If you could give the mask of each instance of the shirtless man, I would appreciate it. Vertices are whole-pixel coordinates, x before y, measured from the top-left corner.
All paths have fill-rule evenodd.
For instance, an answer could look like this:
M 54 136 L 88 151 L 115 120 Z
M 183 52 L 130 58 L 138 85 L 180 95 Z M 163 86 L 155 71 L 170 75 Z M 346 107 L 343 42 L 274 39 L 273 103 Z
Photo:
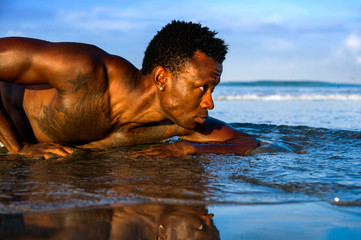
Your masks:
M 54 155 L 65 156 L 71 154 L 75 147 L 84 149 L 113 147 L 156 142 L 178 135 L 182 141 L 131 153 L 133 157 L 143 156 L 160 157 L 180 156 L 203 153 L 229 153 L 244 154 L 257 146 L 257 141 L 251 136 L 233 129 L 225 123 L 207 116 L 209 111 L 214 107 L 212 92 L 219 82 L 222 71 L 222 63 L 227 52 L 227 47 L 221 39 L 215 37 L 216 33 L 198 24 L 174 21 L 162 29 L 153 39 L 146 50 L 141 71 L 126 60 L 118 56 L 112 55 L 93 45 L 66 42 L 56 43 L 27 38 L 0 38 L 0 140 L 11 154 L 19 154 L 25 156 L 40 156 L 48 158 Z

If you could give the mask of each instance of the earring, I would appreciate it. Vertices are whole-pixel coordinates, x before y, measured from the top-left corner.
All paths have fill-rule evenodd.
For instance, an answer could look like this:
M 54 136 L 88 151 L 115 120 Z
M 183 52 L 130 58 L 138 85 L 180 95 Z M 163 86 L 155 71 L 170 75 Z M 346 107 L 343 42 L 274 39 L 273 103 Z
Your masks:
M 156 231 L 154 237 L 154 239 L 158 240 L 159 239 L 167 239 L 167 236 L 165 234 L 165 229 L 164 225 L 161 224 Z
M 158 89 L 161 89 L 159 90 L 163 92 L 164 90 L 164 86 L 162 86 Z

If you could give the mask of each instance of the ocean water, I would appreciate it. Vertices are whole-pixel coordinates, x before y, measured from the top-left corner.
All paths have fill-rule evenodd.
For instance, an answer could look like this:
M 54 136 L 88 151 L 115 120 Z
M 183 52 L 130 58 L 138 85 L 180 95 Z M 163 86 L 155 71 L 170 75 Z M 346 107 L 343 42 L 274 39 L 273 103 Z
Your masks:
M 162 232 L 170 239 L 361 239 L 361 85 L 324 83 L 318 82 L 281 82 L 259 81 L 244 83 L 222 83 L 214 92 L 215 108 L 210 115 L 232 124 L 235 128 L 255 136 L 261 141 L 261 146 L 248 156 L 206 154 L 182 158 L 154 159 L 143 158 L 137 159 L 127 157 L 128 152 L 149 147 L 149 145 L 113 149 L 97 152 L 78 151 L 72 156 L 62 159 L 45 160 L 8 155 L 4 149 L 0 149 L 0 239 L 15 238 L 29 239 L 36 237 L 59 239 L 69 238 L 80 239 L 154 239 L 155 233 Z M 215 214 L 209 221 L 209 213 Z
M 243 158 L 238 165 L 244 171 L 233 173 L 233 179 L 240 179 L 261 185 L 288 191 L 304 193 L 308 196 L 317 196 L 317 198 L 337 204 L 361 205 L 361 85 L 323 83 L 319 82 L 253 82 L 251 83 L 235 83 L 223 84 L 215 91 L 216 107 L 214 117 L 230 122 L 236 128 L 255 136 L 266 144 L 256 150 L 257 154 Z M 274 154 L 269 153 L 274 150 Z M 335 202 L 335 198 L 340 200 Z
M 318 82 L 306 82 L 258 81 L 256 82 L 234 82 L 224 83 L 217 87 L 214 93 L 214 98 L 216 101 L 216 106 L 213 115 L 228 122 L 245 123 L 285 125 L 292 126 L 299 126 L 301 125 L 318 128 L 319 127 L 324 128 L 344 130 L 361 130 L 361 85 L 353 84 L 341 84 Z

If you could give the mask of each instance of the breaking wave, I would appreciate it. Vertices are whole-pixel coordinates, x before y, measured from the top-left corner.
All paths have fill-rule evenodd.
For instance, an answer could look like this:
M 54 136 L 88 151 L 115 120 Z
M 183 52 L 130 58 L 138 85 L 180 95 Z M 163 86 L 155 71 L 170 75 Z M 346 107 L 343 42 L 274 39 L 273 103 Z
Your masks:
M 294 100 L 301 101 L 361 101 L 361 85 L 356 84 L 330 83 L 326 82 L 304 81 L 256 81 L 254 82 L 228 82 L 222 83 L 215 89 L 214 96 L 214 100 L 225 100 L 248 101 L 290 101 Z
M 361 94 L 344 95 L 338 94 L 333 94 L 325 95 L 321 94 L 307 95 L 290 95 L 292 94 L 280 95 L 277 94 L 273 95 L 264 95 L 250 94 L 247 94 L 243 95 L 215 95 L 214 98 L 216 100 L 224 100 L 253 101 L 287 101 L 291 100 L 306 101 L 361 101 Z

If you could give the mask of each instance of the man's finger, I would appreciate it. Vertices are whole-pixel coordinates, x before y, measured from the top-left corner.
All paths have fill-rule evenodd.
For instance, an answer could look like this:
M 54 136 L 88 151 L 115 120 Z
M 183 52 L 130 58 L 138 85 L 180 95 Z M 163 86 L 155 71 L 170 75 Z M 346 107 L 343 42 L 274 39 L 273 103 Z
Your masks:
M 60 156 L 68 156 L 70 153 L 67 152 L 61 148 L 50 148 L 52 149 L 48 149 L 47 148 L 46 153 L 48 153 Z
M 63 150 L 69 154 L 72 154 L 74 151 L 74 149 L 70 147 L 63 147 Z

